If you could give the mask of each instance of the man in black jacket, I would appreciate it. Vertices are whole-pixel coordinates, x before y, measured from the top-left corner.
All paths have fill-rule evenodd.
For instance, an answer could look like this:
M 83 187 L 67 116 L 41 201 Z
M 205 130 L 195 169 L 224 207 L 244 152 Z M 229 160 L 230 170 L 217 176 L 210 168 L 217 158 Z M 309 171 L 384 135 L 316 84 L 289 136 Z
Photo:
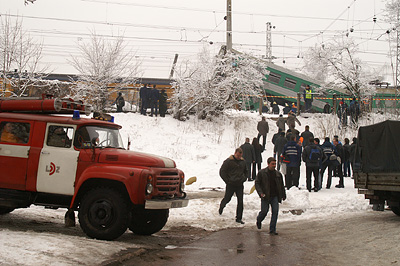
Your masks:
M 247 169 L 246 164 L 243 158 L 242 159 L 243 152 L 241 148 L 236 148 L 234 155 L 232 155 L 224 161 L 220 169 L 220 175 L 226 184 L 226 188 L 225 195 L 220 204 L 219 210 L 219 214 L 221 215 L 226 204 L 229 203 L 234 193 L 236 194 L 237 199 L 236 222 L 241 224 L 245 224 L 242 220 L 243 210 L 243 194 L 244 188 L 243 184 L 247 178 Z
M 269 231 L 273 235 L 277 235 L 276 228 L 277 221 L 278 217 L 279 207 L 279 203 L 286 199 L 286 195 L 283 180 L 282 174 L 278 171 L 275 170 L 276 164 L 276 160 L 272 157 L 267 159 L 268 167 L 263 169 L 258 172 L 255 183 L 255 187 L 257 192 L 261 199 L 261 210 L 258 215 L 256 224 L 258 229 L 261 229 L 261 223 L 265 218 L 269 210 L 269 205 L 271 205 L 272 212 Z
M 333 143 L 336 148 L 338 154 L 338 158 L 340 158 L 339 163 L 338 167 L 337 165 L 337 170 L 339 178 L 339 184 L 334 187 L 338 188 L 344 188 L 344 184 L 343 173 L 342 168 L 343 170 L 344 153 L 344 149 L 342 145 L 343 144 L 340 144 L 338 139 L 334 137 L 333 142 Z
M 250 143 L 250 139 L 246 137 L 245 141 L 246 142 L 239 147 L 241 148 L 243 153 L 242 155 L 246 163 L 247 171 L 247 176 L 248 181 L 251 181 L 251 167 L 254 162 L 255 164 L 256 158 L 254 148 Z

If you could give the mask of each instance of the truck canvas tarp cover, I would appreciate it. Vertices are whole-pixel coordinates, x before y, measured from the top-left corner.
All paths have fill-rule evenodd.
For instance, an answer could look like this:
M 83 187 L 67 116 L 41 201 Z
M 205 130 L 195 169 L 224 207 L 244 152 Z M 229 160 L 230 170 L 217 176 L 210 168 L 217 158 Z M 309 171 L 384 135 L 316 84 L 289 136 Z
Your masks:
M 371 172 L 400 172 L 400 121 L 392 121 L 388 120 L 383 122 L 368 126 L 360 127 L 359 129 L 356 156 L 356 164 L 358 160 L 361 164 L 361 171 L 366 173 Z

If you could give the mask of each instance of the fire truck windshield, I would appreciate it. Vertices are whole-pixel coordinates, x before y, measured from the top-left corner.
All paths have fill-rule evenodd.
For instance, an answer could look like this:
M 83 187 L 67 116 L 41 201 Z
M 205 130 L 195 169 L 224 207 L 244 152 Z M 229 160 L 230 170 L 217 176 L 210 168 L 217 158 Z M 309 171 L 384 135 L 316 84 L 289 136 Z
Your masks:
M 108 147 L 113 148 L 124 148 L 123 145 L 122 139 L 119 133 L 119 129 L 108 127 L 88 126 L 84 126 L 79 128 L 76 132 L 74 143 L 74 146 L 81 149 L 90 148 L 94 146 L 102 148 Z

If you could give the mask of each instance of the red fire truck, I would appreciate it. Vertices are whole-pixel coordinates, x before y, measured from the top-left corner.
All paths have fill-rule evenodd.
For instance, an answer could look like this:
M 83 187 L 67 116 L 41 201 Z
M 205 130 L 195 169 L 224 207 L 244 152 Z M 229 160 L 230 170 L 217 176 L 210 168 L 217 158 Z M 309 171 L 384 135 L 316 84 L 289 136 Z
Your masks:
M 158 156 L 126 150 L 123 146 L 119 131 L 121 126 L 109 121 L 110 115 L 94 115 L 95 118 L 80 118 L 80 112 L 90 113 L 90 106 L 68 99 L 63 100 L 49 97 L 40 99 L 0 99 L 0 214 L 6 214 L 17 208 L 28 208 L 31 204 L 45 206 L 49 208 L 66 208 L 65 222 L 67 226 L 75 226 L 75 212 L 77 210 L 80 226 L 89 237 L 105 240 L 113 240 L 122 235 L 128 227 L 134 234 L 149 235 L 161 230 L 167 222 L 170 208 L 186 207 L 188 203 L 184 190 L 184 173 L 177 168 L 173 160 Z M 73 112 L 73 116 L 64 114 Z

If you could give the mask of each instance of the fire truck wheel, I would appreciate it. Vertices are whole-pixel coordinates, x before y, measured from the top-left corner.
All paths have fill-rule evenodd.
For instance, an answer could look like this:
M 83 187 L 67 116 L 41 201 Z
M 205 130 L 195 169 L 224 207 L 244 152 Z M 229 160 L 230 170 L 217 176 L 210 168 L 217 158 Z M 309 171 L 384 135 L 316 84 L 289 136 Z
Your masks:
M 15 209 L 14 208 L 4 207 L 0 207 L 0 215 L 6 214 L 11 212 Z
M 391 206 L 390 209 L 391 207 L 392 212 L 399 216 L 400 216 L 400 207 Z
M 155 233 L 161 230 L 165 225 L 168 219 L 169 213 L 169 209 L 157 210 L 148 210 L 143 209 L 137 210 L 132 211 L 132 216 L 129 228 L 132 232 L 138 235 L 150 235 Z
M 129 213 L 126 201 L 122 197 L 116 190 L 109 188 L 96 188 L 89 191 L 83 198 L 80 204 L 78 216 L 79 218 L 80 225 L 83 231 L 90 237 L 102 240 L 113 240 L 119 237 L 126 231 L 128 224 Z

